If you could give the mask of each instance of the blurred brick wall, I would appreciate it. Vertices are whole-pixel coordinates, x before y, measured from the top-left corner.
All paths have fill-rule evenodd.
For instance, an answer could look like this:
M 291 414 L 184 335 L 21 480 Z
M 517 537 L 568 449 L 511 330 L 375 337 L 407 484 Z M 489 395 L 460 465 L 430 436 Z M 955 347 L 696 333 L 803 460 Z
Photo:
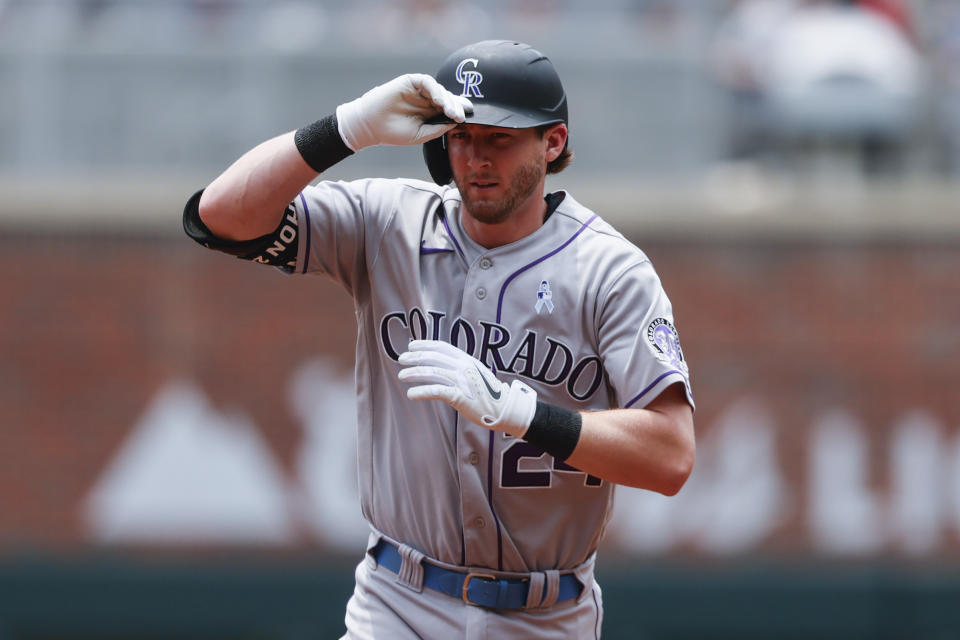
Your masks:
M 78 506 L 152 396 L 167 382 L 181 378 L 197 382 L 218 407 L 241 409 L 252 417 L 282 464 L 290 465 L 302 434 L 289 410 L 287 386 L 292 368 L 312 357 L 331 354 L 351 376 L 355 327 L 351 301 L 339 287 L 319 277 L 287 277 L 274 270 L 205 251 L 186 239 L 22 236 L 6 235 L 0 241 L 0 502 L 0 548 L 73 548 L 87 544 Z M 960 252 L 954 246 L 838 245 L 771 243 L 724 244 L 661 242 L 636 238 L 654 262 L 673 301 L 678 329 L 693 375 L 699 435 L 705 435 L 719 412 L 742 395 L 761 396 L 777 410 L 777 452 L 792 483 L 804 474 L 804 435 L 814 415 L 831 407 L 845 407 L 871 426 L 871 454 L 876 453 L 872 483 L 884 484 L 884 465 L 879 459 L 892 417 L 911 409 L 924 408 L 951 429 L 960 427 L 960 403 L 957 390 L 960 350 Z M 775 550 L 803 550 L 800 509 L 765 544 Z
M 187 239 L 171 241 L 91 238 L 54 239 L 27 237 L 0 242 L 3 278 L 0 282 L 0 390 L 0 546 L 71 546 L 82 539 L 79 503 L 149 401 L 164 383 L 178 379 L 196 380 L 216 405 L 243 410 L 252 416 L 280 459 L 288 463 L 298 435 L 288 411 L 286 384 L 292 365 L 314 354 L 332 354 L 342 360 L 345 371 L 352 373 L 354 322 L 350 300 L 337 286 L 319 278 L 289 278 L 272 269 L 207 252 Z
M 911 412 L 921 411 L 935 419 L 944 440 L 960 435 L 960 254 L 954 245 L 841 244 L 831 245 L 775 243 L 716 246 L 704 245 L 651 245 L 647 252 L 658 269 L 674 304 L 683 346 L 690 363 L 698 408 L 696 419 L 699 439 L 712 425 L 716 413 L 743 396 L 764 398 L 775 415 L 776 459 L 790 485 L 789 515 L 762 547 L 772 552 L 810 552 L 808 503 L 811 426 L 828 411 L 839 410 L 855 418 L 866 430 L 867 486 L 881 497 L 879 518 L 891 517 L 889 500 L 893 431 L 899 420 Z M 935 500 L 957 504 L 960 478 L 945 471 Z M 960 540 L 958 519 L 935 552 L 956 554 Z

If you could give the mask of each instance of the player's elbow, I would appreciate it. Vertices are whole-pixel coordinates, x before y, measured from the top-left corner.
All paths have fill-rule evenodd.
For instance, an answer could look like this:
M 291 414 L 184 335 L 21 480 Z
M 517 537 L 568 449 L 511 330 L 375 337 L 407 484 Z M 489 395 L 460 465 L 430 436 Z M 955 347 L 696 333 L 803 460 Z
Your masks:
M 667 496 L 674 496 L 681 490 L 691 475 L 695 461 L 695 439 L 691 422 L 683 429 L 676 429 L 670 446 L 664 450 L 664 454 L 661 458 L 656 491 Z
M 237 239 L 235 215 L 236 203 L 231 200 L 229 192 L 224 192 L 215 188 L 215 186 L 211 186 L 202 191 L 197 207 L 197 214 L 205 226 L 215 235 L 221 238 L 231 240 Z
M 692 472 L 695 460 L 695 444 L 691 441 L 688 446 L 684 447 L 675 454 L 665 470 L 660 487 L 657 491 L 664 495 L 669 496 L 674 496 L 680 491 L 687 481 Z
M 661 451 L 657 457 L 655 463 L 640 464 L 632 466 L 632 472 L 620 477 L 615 480 L 619 484 L 648 490 L 668 496 L 674 496 L 680 491 L 690 477 L 694 466 L 695 452 L 692 440 L 687 443 Z

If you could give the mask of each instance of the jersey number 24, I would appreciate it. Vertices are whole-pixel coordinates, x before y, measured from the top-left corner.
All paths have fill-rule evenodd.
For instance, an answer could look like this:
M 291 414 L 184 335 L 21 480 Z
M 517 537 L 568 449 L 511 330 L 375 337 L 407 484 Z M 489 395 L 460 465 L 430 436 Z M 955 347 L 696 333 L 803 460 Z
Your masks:
M 503 451 L 501 462 L 501 487 L 508 488 L 520 488 L 551 487 L 552 472 L 569 473 L 576 473 L 585 475 L 584 485 L 590 487 L 600 487 L 603 479 L 585 473 L 557 459 L 553 459 L 552 470 L 541 470 L 537 471 L 521 470 L 520 465 L 522 459 L 539 459 L 547 454 L 534 445 L 519 439 Z

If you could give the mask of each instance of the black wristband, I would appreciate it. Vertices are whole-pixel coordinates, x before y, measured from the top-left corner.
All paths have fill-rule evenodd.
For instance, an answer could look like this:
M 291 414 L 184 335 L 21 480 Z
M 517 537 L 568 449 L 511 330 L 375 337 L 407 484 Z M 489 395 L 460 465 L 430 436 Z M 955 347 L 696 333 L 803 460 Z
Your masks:
M 534 417 L 522 439 L 536 446 L 557 459 L 564 460 L 572 454 L 578 443 L 582 425 L 582 418 L 579 413 L 538 400 Z
M 309 166 L 319 173 L 321 173 L 343 159 L 354 153 L 345 144 L 339 133 L 335 114 L 332 114 L 313 123 L 298 129 L 295 134 L 295 143 L 298 150 Z

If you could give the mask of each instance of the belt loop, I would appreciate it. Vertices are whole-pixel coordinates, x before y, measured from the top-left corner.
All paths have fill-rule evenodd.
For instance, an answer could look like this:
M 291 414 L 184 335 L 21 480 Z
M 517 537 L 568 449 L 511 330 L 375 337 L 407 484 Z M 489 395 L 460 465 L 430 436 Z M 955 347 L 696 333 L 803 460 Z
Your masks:
M 368 569 L 372 571 L 376 569 L 377 565 L 377 562 L 373 555 L 373 551 L 377 546 L 381 539 L 381 536 L 372 529 L 368 537 L 367 547 L 364 561 L 365 561 Z
M 529 579 L 529 587 L 525 609 L 535 609 L 540 607 L 541 600 L 543 593 L 543 589 L 545 581 L 545 575 L 540 572 L 531 572 Z
M 422 592 L 423 587 L 424 569 L 421 563 L 425 556 L 424 554 L 405 544 L 401 544 L 398 549 L 400 555 L 402 560 L 400 570 L 397 575 L 397 581 L 403 585 L 418 593 Z
M 577 599 L 578 603 L 582 602 L 592 590 L 592 586 L 594 582 L 594 565 L 595 555 L 586 562 L 581 565 L 575 570 L 574 575 L 582 585 L 582 589 Z
M 548 570 L 544 572 L 546 579 L 546 592 L 541 606 L 545 608 L 552 606 L 556 603 L 559 593 L 559 571 L 555 570 Z

